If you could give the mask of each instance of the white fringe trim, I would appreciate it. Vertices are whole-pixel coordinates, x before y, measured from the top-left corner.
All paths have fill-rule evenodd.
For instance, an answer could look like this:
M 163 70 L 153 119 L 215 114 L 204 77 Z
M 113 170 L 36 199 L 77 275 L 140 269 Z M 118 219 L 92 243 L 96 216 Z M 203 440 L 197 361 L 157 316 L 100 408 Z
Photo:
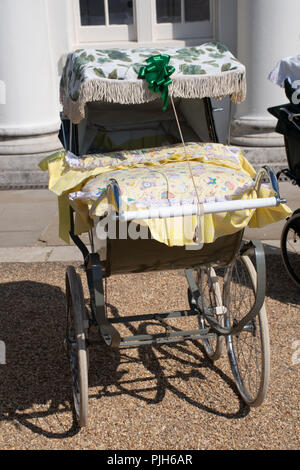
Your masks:
M 149 90 L 146 82 L 142 80 L 131 81 L 96 78 L 97 79 L 88 80 L 81 86 L 77 102 L 72 101 L 70 97 L 65 94 L 62 87 L 60 91 L 60 98 L 64 113 L 74 124 L 78 123 L 85 118 L 85 105 L 89 102 L 102 101 L 123 104 L 139 104 L 158 99 L 159 95 Z M 169 88 L 169 92 L 173 97 L 190 98 L 202 98 L 206 97 L 219 98 L 230 95 L 232 102 L 239 103 L 245 100 L 246 96 L 246 73 L 234 70 L 213 75 L 206 75 L 197 76 L 193 75 L 174 78 Z

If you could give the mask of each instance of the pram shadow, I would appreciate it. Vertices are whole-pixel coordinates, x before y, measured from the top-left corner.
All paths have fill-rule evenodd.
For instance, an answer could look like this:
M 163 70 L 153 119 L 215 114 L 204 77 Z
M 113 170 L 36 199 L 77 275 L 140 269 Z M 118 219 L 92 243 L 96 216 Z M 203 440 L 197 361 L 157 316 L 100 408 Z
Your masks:
M 285 303 L 291 302 L 297 305 L 300 305 L 300 291 L 298 287 L 293 282 L 290 278 L 283 264 L 281 256 L 274 249 L 274 254 L 270 251 L 266 255 L 267 284 L 266 287 L 266 296 L 272 299 Z
M 249 413 L 250 409 L 240 398 L 234 381 L 206 356 L 200 341 L 193 340 L 186 343 L 179 343 L 147 345 L 137 347 L 138 354 L 134 357 L 126 353 L 127 349 L 112 351 L 105 346 L 101 346 L 101 351 L 97 351 L 97 357 L 92 357 L 90 363 L 90 373 L 89 380 L 91 386 L 101 387 L 100 392 L 92 396 L 98 398 L 128 395 L 151 405 L 161 403 L 167 392 L 170 391 L 181 400 L 205 412 L 230 419 L 237 419 L 245 416 Z M 206 371 L 222 382 L 226 391 L 235 397 L 239 408 L 233 412 L 226 412 L 205 404 L 205 397 L 201 402 L 201 392 L 199 400 L 189 396 L 181 385 L 195 379 L 203 383 L 203 388 L 211 381 L 206 378 Z M 131 324 L 126 324 L 132 335 L 142 335 L 148 333 L 147 328 L 159 323 L 146 320 L 136 328 Z M 129 369 L 122 368 L 126 363 L 140 365 L 144 368 L 143 377 L 125 379 Z M 110 316 L 119 317 L 118 309 L 109 303 L 107 306 L 110 312 Z M 164 361 L 173 362 L 174 371 L 166 370 L 162 363 Z M 211 393 L 209 403 L 212 396 L 218 395 L 218 401 L 222 400 L 222 392 L 218 393 Z M 172 325 L 172 332 L 177 329 Z M 218 404 L 222 409 L 222 401 Z M 179 369 L 186 368 L 187 372 Z M 106 365 L 101 368 L 101 363 Z M 193 348 L 189 347 L 192 342 Z M 111 367 L 107 366 L 110 362 Z
M 0 422 L 9 422 L 18 430 L 23 425 L 32 432 L 51 439 L 63 439 L 72 437 L 79 432 L 72 405 L 71 375 L 64 347 L 65 327 L 65 296 L 60 288 L 47 284 L 27 281 L 0 284 L 1 311 L 0 324 L 0 337 L 6 347 L 6 363 L 0 365 L 1 382 L 0 391 Z M 234 382 L 214 364 L 204 358 L 203 348 L 195 341 L 197 352 L 190 350 L 188 344 L 179 344 L 171 346 L 139 347 L 137 359 L 126 355 L 126 350 L 114 351 L 103 345 L 91 349 L 90 358 L 90 387 L 101 387 L 97 396 L 116 396 L 124 394 L 130 395 L 151 405 L 162 402 L 168 389 L 179 398 L 201 410 L 230 419 L 239 418 L 247 415 L 249 410 L 240 400 L 237 412 L 225 413 L 187 395 L 183 390 L 172 383 L 172 378 L 180 379 L 185 382 L 195 378 L 200 381 L 205 379 L 201 371 L 210 370 L 225 382 L 226 386 L 236 393 Z M 154 383 L 155 398 L 144 397 L 145 387 L 139 392 L 139 386 L 143 379 L 137 378 L 131 380 L 130 389 L 123 379 L 126 372 L 122 368 L 125 362 L 140 363 L 151 375 Z M 171 374 L 166 373 L 157 356 L 157 351 L 166 358 L 189 367 L 189 371 L 185 373 L 177 370 Z M 147 323 L 142 323 L 137 330 L 130 325 L 133 334 L 146 331 Z M 108 386 L 113 384 L 116 391 L 111 392 Z M 111 306 L 113 314 L 118 315 L 117 310 Z M 179 357 L 179 352 L 184 352 L 185 358 Z M 99 376 L 101 368 L 105 372 Z M 90 399 L 94 391 L 90 390 Z
M 5 345 L 5 364 L 0 364 L 0 422 L 10 422 L 17 430 L 24 426 L 34 433 L 42 435 L 47 438 L 65 438 L 70 437 L 77 433 L 78 429 L 73 412 L 70 372 L 63 343 L 65 324 L 65 295 L 60 288 L 48 284 L 29 281 L 0 283 L 0 338 Z M 66 412 L 68 416 L 67 422 L 60 421 L 61 415 Z
M 266 274 L 266 298 L 273 299 L 285 303 L 291 302 L 300 305 L 300 290 L 291 280 L 284 266 L 279 248 L 267 246 L 265 246 Z M 241 277 L 238 282 L 243 282 L 243 278 Z M 255 258 L 251 257 L 253 263 Z

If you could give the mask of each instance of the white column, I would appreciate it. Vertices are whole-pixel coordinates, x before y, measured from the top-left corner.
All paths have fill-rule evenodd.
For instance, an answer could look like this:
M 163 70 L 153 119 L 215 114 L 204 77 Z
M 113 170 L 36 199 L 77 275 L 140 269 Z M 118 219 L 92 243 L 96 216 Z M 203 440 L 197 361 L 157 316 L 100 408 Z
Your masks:
M 240 61 L 245 64 L 247 72 L 247 98 L 245 102 L 237 105 L 231 129 L 231 143 L 247 147 L 266 148 L 272 151 L 271 147 L 278 147 L 283 145 L 283 138 L 273 131 L 277 121 L 268 113 L 267 108 L 287 102 L 284 91 L 268 80 L 268 74 L 281 58 L 298 54 L 300 49 L 300 0 L 291 0 L 284 2 L 280 0 L 237 0 L 238 7 L 237 22 L 238 26 L 237 41 L 237 55 Z M 272 160 L 272 156 L 270 153 L 268 158 Z M 277 151 L 273 148 L 273 153 Z
M 0 5 L 0 81 L 5 89 L 5 98 L 0 99 L 0 157 L 0 171 L 6 165 L 9 155 L 13 169 L 13 159 L 23 155 L 27 155 L 25 167 L 29 165 L 29 158 L 35 155 L 40 155 L 57 150 L 60 146 L 57 135 L 60 124 L 59 119 L 59 89 L 58 91 L 60 60 L 63 52 L 67 52 L 68 45 L 67 6 L 65 0 L 1 0 Z

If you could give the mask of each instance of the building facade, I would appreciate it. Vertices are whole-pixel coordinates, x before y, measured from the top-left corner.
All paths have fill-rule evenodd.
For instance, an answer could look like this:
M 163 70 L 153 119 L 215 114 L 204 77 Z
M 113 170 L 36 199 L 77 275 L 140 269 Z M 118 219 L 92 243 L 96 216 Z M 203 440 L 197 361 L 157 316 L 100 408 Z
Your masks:
M 285 158 L 282 137 L 274 132 L 275 122 L 266 110 L 270 106 L 286 102 L 283 90 L 269 81 L 266 77 L 281 57 L 297 55 L 300 49 L 300 0 L 290 0 L 285 3 L 279 0 L 0 0 L 0 186 L 45 185 L 47 175 L 39 171 L 37 165 L 42 157 L 60 148 L 58 137 L 60 104 L 59 99 L 59 83 L 66 56 L 69 51 L 80 48 L 101 48 L 171 46 L 179 47 L 204 43 L 213 39 L 224 43 L 246 65 L 248 94 L 246 101 L 229 111 L 228 99 L 221 102 L 223 112 L 215 114 L 220 140 L 225 142 L 230 128 L 230 143 L 243 147 L 249 159 L 255 164 L 268 163 L 279 167 Z

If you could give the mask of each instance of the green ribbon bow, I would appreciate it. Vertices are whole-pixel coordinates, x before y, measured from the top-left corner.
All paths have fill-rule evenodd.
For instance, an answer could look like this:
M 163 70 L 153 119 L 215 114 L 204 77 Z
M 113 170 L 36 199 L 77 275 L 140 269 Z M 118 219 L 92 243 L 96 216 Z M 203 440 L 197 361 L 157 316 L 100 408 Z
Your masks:
M 161 93 L 163 102 L 163 111 L 167 110 L 168 100 L 168 87 L 172 82 L 170 75 L 174 73 L 175 69 L 174 67 L 168 65 L 170 59 L 170 55 L 164 54 L 150 56 L 146 61 L 148 65 L 146 66 L 141 66 L 138 77 L 146 80 L 149 84 L 149 89 L 156 93 Z

